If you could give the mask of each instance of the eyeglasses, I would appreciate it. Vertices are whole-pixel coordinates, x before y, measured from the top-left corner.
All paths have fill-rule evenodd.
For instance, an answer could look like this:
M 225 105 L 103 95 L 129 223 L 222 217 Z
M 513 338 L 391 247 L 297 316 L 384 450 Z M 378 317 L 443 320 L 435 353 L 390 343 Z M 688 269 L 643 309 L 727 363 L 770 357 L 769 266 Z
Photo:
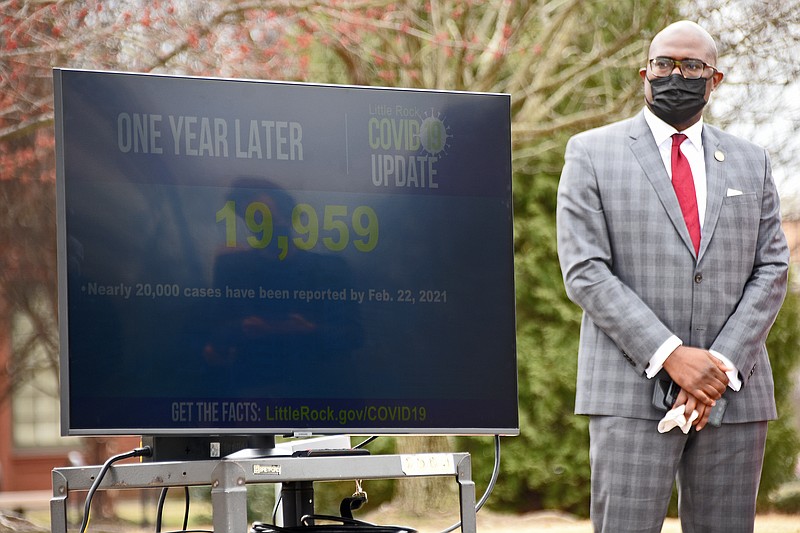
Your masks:
M 666 57 L 657 57 L 649 60 L 649 62 L 653 75 L 657 77 L 667 77 L 671 75 L 676 65 L 679 66 L 682 76 L 687 79 L 697 79 L 702 77 L 706 69 L 712 69 L 712 76 L 719 70 L 698 59 L 690 59 L 678 60 Z

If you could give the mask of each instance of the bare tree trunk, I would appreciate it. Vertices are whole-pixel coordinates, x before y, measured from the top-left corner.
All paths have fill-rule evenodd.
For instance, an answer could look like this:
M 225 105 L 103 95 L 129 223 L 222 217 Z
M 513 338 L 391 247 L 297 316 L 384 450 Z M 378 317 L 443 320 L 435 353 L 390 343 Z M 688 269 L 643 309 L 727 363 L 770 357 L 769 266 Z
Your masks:
M 449 513 L 459 508 L 457 484 L 452 478 L 440 476 L 404 479 L 398 482 L 395 496 L 392 503 L 402 512 L 415 516 L 423 516 L 435 514 Z M 423 436 L 419 437 L 397 437 L 397 453 L 402 454 L 427 453 L 448 453 L 453 451 L 449 437 L 433 436 Z

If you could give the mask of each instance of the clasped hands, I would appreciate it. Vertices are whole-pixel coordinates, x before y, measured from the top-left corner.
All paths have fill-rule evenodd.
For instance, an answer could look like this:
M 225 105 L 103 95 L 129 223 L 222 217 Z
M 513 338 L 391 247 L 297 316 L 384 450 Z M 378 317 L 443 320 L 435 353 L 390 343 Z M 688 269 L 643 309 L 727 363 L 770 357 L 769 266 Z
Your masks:
M 692 423 L 698 432 L 706 426 L 712 408 L 722 396 L 728 386 L 729 380 L 726 372 L 732 370 L 708 351 L 702 349 L 685 346 L 678 346 L 665 361 L 663 366 L 674 382 L 682 387 L 673 408 L 685 404 L 685 412 L 690 413 L 695 409 L 698 413 L 699 417 Z

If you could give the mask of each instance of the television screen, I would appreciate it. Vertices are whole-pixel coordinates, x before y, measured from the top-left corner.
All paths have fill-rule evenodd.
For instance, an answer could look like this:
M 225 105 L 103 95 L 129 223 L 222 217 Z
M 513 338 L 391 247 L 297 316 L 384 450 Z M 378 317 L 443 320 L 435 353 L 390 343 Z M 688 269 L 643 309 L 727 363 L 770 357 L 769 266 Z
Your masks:
M 140 434 L 514 434 L 518 432 L 510 149 L 510 99 L 509 95 L 323 85 L 55 69 L 62 432 L 69 435 Z

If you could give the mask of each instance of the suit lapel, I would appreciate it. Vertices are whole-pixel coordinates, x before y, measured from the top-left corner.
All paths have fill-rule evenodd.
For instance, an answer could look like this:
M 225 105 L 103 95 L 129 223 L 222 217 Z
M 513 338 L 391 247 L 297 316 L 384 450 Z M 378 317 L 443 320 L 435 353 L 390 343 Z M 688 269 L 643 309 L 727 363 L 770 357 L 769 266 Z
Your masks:
M 630 135 L 630 148 L 640 165 L 647 178 L 650 182 L 667 214 L 689 250 L 694 254 L 694 247 L 685 222 L 673 187 L 652 134 L 644 118 L 644 113 L 640 112 L 633 120 Z M 702 244 L 705 240 L 705 236 L 701 236 L 701 254 L 703 249 Z
M 726 182 L 723 171 L 725 158 L 725 152 L 717 137 L 711 128 L 703 126 L 703 139 L 707 186 L 707 201 L 705 218 L 701 235 L 701 242 L 699 255 L 701 258 L 709 244 L 720 215 L 725 190 Z

